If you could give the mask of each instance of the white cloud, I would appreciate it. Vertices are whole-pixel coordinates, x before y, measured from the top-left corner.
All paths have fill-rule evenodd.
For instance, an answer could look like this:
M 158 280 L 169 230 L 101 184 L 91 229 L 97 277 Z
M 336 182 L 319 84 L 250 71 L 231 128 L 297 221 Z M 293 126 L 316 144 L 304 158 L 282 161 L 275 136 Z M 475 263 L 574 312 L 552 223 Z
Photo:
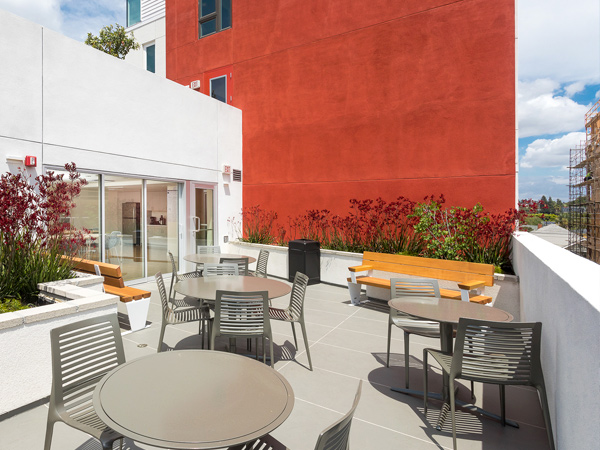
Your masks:
M 88 31 L 96 35 L 103 26 L 118 23 L 125 26 L 126 17 L 125 8 L 126 0 L 0 0 L 0 8 L 72 38 L 81 41 L 85 40 Z
M 26 19 L 56 31 L 61 32 L 62 28 L 63 20 L 62 14 L 60 8 L 60 0 L 0 0 L 0 9 L 7 11 Z
M 576 94 L 583 91 L 585 88 L 585 82 L 581 81 L 577 81 L 566 86 L 564 90 L 565 90 L 565 92 L 568 97 L 572 97 Z
M 555 0 L 518 0 L 518 34 L 519 80 L 532 80 L 548 76 L 563 83 L 567 82 L 583 80 L 591 84 L 600 80 L 600 28 L 598 24 L 600 20 L 600 2 L 596 0 L 579 0 L 575 1 Z
M 555 134 L 579 130 L 583 128 L 585 114 L 589 109 L 591 105 L 582 105 L 565 96 L 554 94 L 561 87 L 558 82 L 547 79 L 539 79 L 532 82 L 518 82 L 518 106 L 519 138 L 550 134 Z M 578 85 L 571 89 L 578 89 Z
M 521 168 L 561 168 L 566 169 L 569 164 L 569 159 L 570 149 L 579 146 L 585 139 L 585 132 L 573 132 L 556 139 L 537 139 L 528 146 L 523 157 L 521 158 L 520 165 Z

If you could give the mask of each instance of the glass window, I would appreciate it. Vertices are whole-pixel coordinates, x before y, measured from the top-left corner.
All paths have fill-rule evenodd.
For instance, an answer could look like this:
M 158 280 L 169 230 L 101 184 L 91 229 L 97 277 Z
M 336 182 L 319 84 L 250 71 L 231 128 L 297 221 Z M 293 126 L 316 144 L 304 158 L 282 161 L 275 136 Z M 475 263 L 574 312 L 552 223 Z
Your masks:
M 220 31 L 227 28 L 231 28 L 232 24 L 232 0 L 199 0 L 199 36 L 200 38 Z
M 154 44 L 146 46 L 145 51 L 146 49 L 146 69 L 151 72 L 155 74 L 155 45 Z
M 88 184 L 82 187 L 80 194 L 74 199 L 75 207 L 71 209 L 71 214 L 68 220 L 73 228 L 84 232 L 84 236 L 86 240 L 85 247 L 81 248 L 79 256 L 85 259 L 97 261 L 101 261 L 101 246 L 102 242 L 100 232 L 100 219 L 101 215 L 100 202 L 99 175 L 80 173 L 82 179 L 86 179 Z M 64 175 L 64 179 L 68 179 L 68 173 L 63 171 L 55 171 L 55 173 Z
M 230 28 L 232 23 L 231 4 L 231 0 L 221 0 L 221 29 Z
M 220 101 L 227 103 L 226 80 L 226 76 L 222 76 L 220 77 L 214 78 L 210 80 L 210 96 Z
M 141 13 L 140 0 L 127 0 L 127 25 L 128 27 L 140 22 L 141 20 Z
M 121 177 L 106 174 L 104 178 L 105 202 L 105 262 L 120 264 L 124 281 L 142 278 L 144 274 L 143 257 L 143 244 L 142 199 L 143 184 L 141 179 Z
M 146 184 L 147 194 L 147 235 L 148 275 L 153 275 L 158 272 L 170 273 L 172 269 L 170 259 L 167 252 L 171 252 L 177 265 L 179 259 L 178 242 L 179 223 L 178 219 L 179 213 L 179 184 L 175 182 L 167 182 L 148 180 Z

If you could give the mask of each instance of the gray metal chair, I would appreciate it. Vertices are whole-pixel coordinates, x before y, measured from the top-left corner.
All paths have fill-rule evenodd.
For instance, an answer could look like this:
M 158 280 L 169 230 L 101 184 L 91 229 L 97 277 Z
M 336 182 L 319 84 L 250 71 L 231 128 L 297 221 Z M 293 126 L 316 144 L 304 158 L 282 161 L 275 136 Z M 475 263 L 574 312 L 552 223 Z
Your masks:
M 210 327 L 211 329 L 210 317 L 207 317 L 204 306 L 198 302 L 195 307 L 179 308 L 174 307 L 172 299 L 167 294 L 161 271 L 155 275 L 161 301 L 161 309 L 162 313 L 161 328 L 157 349 L 157 352 L 161 352 L 166 326 L 199 321 L 199 322 L 206 321 L 208 326 L 208 335 L 210 340 Z M 203 347 L 204 333 L 203 335 L 204 328 L 202 323 L 199 324 L 200 333 L 202 333 L 202 345 Z
M 220 254 L 221 252 L 220 246 L 197 246 L 196 249 L 196 253 L 199 254 Z M 196 266 L 196 270 L 200 272 L 201 272 L 203 268 L 203 264 L 201 263 L 197 263 Z
M 55 422 L 61 422 L 86 433 L 99 440 L 104 450 L 111 449 L 115 440 L 121 439 L 122 449 L 122 436 L 105 425 L 96 414 L 92 402 L 94 388 L 104 375 L 125 361 L 122 339 L 116 313 L 92 318 L 68 324 L 54 329 L 50 331 L 52 359 L 52 385 L 48 415 L 44 449 L 50 450 Z
M 208 263 L 204 265 L 203 276 L 206 277 L 226 275 L 239 275 L 239 268 L 237 264 L 233 263 Z
M 288 307 L 284 309 L 269 307 L 269 313 L 270 319 L 283 321 L 291 323 L 296 350 L 298 346 L 294 323 L 299 322 L 302 330 L 306 352 L 307 352 L 310 370 L 312 371 L 312 365 L 304 318 L 304 302 L 306 289 L 309 280 L 308 276 L 300 272 L 296 272 L 290 298 L 290 303 Z
M 390 308 L 388 327 L 387 354 L 386 366 L 389 367 L 392 324 L 404 330 L 404 350 L 405 372 L 405 385 L 408 390 L 409 387 L 409 362 L 410 357 L 409 344 L 410 334 L 416 334 L 421 336 L 440 339 L 440 333 L 439 323 L 435 322 L 417 319 L 394 309 Z M 391 288 L 391 298 L 395 298 L 411 296 L 438 298 L 440 297 L 440 292 L 437 280 L 431 279 L 407 279 L 393 278 L 390 280 Z
M 453 445 L 456 450 L 455 399 L 454 380 L 459 378 L 474 381 L 500 385 L 501 424 L 506 425 L 505 408 L 505 385 L 527 385 L 535 387 L 539 395 L 551 450 L 555 448 L 544 379 L 542 371 L 540 355 L 542 323 L 525 323 L 495 322 L 461 318 L 459 321 L 453 356 L 434 349 L 424 349 L 423 354 L 424 382 L 424 398 L 425 414 L 427 410 L 427 391 L 428 383 L 427 358 L 429 353 L 440 364 L 444 372 L 449 375 L 451 417 L 452 421 Z
M 268 338 L 270 347 L 271 367 L 274 367 L 274 358 L 272 336 L 269 318 L 268 291 L 241 292 L 216 290 L 216 295 L 214 323 L 212 328 L 211 343 L 211 349 L 214 349 L 216 336 L 228 336 L 232 338 L 242 338 L 261 337 L 263 342 L 263 361 L 266 361 L 266 348 L 264 338 Z M 258 358 L 258 344 L 256 350 Z
M 269 254 L 270 253 L 266 250 L 261 249 L 258 256 L 257 262 L 256 269 L 251 275 L 257 277 L 267 278 L 267 269 Z
M 239 275 L 247 276 L 248 274 L 248 258 L 228 258 L 222 257 L 219 262 L 222 263 L 229 263 L 236 264 L 238 265 L 238 269 Z
M 105 236 L 105 242 L 106 258 L 109 263 L 112 258 L 116 257 L 120 264 L 121 260 L 119 256 L 116 252 L 116 247 L 120 244 L 121 240 L 121 231 L 112 231 L 111 233 Z
M 202 276 L 200 272 L 196 271 L 186 273 L 178 274 L 176 264 L 172 252 L 168 251 L 168 254 L 170 258 L 172 267 L 172 274 L 169 292 L 169 297 L 175 309 L 182 307 L 193 307 L 198 306 L 199 301 L 201 300 L 194 297 L 190 297 L 186 296 L 182 299 L 177 299 L 176 296 L 177 294 L 174 290 L 175 284 L 184 279 L 198 278 Z
M 362 380 L 359 383 L 355 398 L 351 408 L 343 417 L 321 432 L 315 446 L 315 450 L 349 450 L 349 437 L 353 417 L 361 396 Z M 286 446 L 268 434 L 252 442 L 241 446 L 231 447 L 227 450 L 289 450 Z

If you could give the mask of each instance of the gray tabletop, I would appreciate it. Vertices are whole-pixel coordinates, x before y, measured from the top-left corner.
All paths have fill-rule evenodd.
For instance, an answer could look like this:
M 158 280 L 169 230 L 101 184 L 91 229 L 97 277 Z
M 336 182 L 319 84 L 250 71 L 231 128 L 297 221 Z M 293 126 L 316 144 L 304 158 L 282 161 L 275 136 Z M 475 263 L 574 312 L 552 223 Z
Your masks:
M 256 258 L 250 256 L 235 254 L 218 253 L 214 254 L 192 254 L 184 256 L 183 260 L 198 264 L 202 264 L 206 263 L 210 264 L 215 263 L 219 263 L 221 258 L 248 258 L 248 264 L 252 263 L 256 261 Z
M 442 323 L 458 324 L 460 317 L 482 320 L 497 321 L 501 322 L 505 321 L 509 322 L 513 320 L 513 316 L 507 312 L 500 309 L 474 303 L 450 299 L 423 297 L 404 297 L 390 300 L 388 303 L 394 309 L 419 318 L 426 319 Z
M 163 448 L 182 449 L 212 449 L 236 445 L 251 441 L 272 431 L 284 422 L 290 414 L 294 405 L 294 394 L 290 385 L 282 375 L 268 366 L 244 356 L 223 352 L 203 350 L 184 350 L 156 354 L 133 360 L 114 369 L 101 380 L 94 391 L 94 407 L 102 421 L 119 433 L 138 442 Z
M 273 299 L 288 294 L 291 290 L 291 286 L 281 281 L 266 278 L 247 276 L 231 276 L 223 275 L 221 276 L 201 277 L 197 278 L 185 279 L 175 284 L 175 290 L 179 293 L 188 296 L 210 300 L 216 300 L 216 290 L 221 290 L 243 292 L 268 291 L 268 298 Z

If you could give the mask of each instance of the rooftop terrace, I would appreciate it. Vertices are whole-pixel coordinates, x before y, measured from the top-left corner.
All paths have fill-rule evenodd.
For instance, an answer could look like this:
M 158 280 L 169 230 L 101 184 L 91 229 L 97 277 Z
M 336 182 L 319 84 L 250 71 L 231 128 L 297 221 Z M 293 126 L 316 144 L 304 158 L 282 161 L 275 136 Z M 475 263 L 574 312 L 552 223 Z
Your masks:
M 428 413 L 424 416 L 422 399 L 392 392 L 390 386 L 404 386 L 403 333 L 397 329 L 392 330 L 392 345 L 391 368 L 385 368 L 386 342 L 388 314 L 385 305 L 367 303 L 357 307 L 350 306 L 347 288 L 323 284 L 308 286 L 305 312 L 314 371 L 309 371 L 303 344 L 299 338 L 300 350 L 296 353 L 290 326 L 286 323 L 272 322 L 276 357 L 275 369 L 281 372 L 293 387 L 296 399 L 292 415 L 271 434 L 291 449 L 304 450 L 313 449 L 318 435 L 324 428 L 339 418 L 350 408 L 359 379 L 364 380 L 362 397 L 356 412 L 351 434 L 351 448 L 370 449 L 438 449 L 453 448 L 449 420 L 441 432 L 434 428 L 441 405 L 437 400 L 430 401 Z M 460 410 L 457 416 L 458 447 L 462 450 L 477 449 L 549 449 L 537 392 L 532 388 L 508 386 L 507 391 L 507 417 L 518 422 L 521 428 L 502 427 L 499 422 Z M 43 448 L 48 406 L 43 405 L 0 421 L 0 449 L 26 450 Z M 123 335 L 127 360 L 156 352 L 161 317 L 159 297 L 155 282 L 136 286 L 152 291 L 148 328 Z M 100 450 L 99 443 L 86 435 L 63 424 L 56 424 L 52 449 Z M 167 327 L 165 342 L 173 350 L 200 349 L 197 322 Z M 422 348 L 439 346 L 438 341 L 413 335 L 410 342 L 411 388 L 422 389 Z M 499 412 L 499 395 L 496 386 L 475 384 L 477 404 L 493 412 Z M 430 373 L 431 391 L 441 391 L 441 371 L 434 366 Z M 470 397 L 468 384 L 460 384 L 457 398 L 468 401 Z M 288 296 L 273 300 L 274 306 L 286 306 L 289 300 Z M 125 440 L 127 449 L 151 448 Z M 119 314 L 125 319 L 126 307 L 119 303 Z M 173 380 L 191 374 L 174 374 Z M 225 340 L 216 344 L 223 351 Z M 246 346 L 238 346 L 240 352 Z

